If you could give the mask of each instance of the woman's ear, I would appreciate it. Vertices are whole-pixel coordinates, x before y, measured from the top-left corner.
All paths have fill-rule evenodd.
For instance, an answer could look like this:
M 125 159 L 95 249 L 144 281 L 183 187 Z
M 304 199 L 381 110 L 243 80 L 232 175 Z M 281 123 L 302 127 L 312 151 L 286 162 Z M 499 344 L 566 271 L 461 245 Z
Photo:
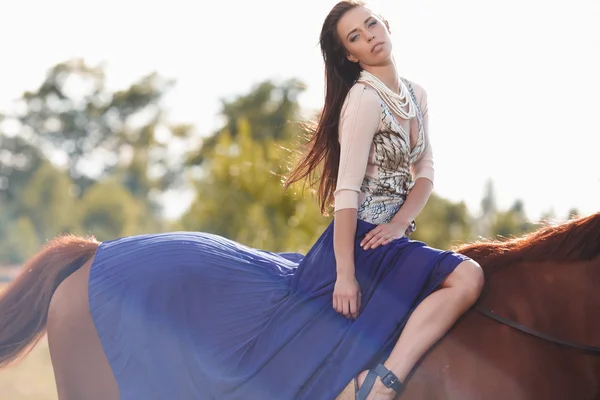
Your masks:
M 355 57 L 349 53 L 347 53 L 346 57 L 350 62 L 357 63 L 360 61 Z
M 383 16 L 379 14 L 375 14 L 379 20 L 380 19 L 383 22 L 387 29 L 389 34 L 391 34 L 391 31 L 389 23 Z
M 391 34 L 391 30 L 389 24 L 387 20 L 383 19 L 383 21 L 384 23 L 387 28 L 389 34 Z

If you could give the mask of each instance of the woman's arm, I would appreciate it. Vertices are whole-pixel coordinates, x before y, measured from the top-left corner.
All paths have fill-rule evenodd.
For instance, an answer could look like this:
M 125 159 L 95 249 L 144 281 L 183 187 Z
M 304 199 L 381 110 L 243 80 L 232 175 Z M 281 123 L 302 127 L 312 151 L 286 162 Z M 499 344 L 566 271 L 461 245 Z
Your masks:
M 354 275 L 354 246 L 357 223 L 357 211 L 359 204 L 360 189 L 365 175 L 372 142 L 379 125 L 381 109 L 381 103 L 376 94 L 361 84 L 355 84 L 350 90 L 341 113 L 339 126 L 340 160 L 336 188 L 334 195 L 334 209 L 335 213 L 334 230 L 334 250 L 338 275 Z
M 434 164 L 433 153 L 429 137 L 428 122 L 428 109 L 427 94 L 425 90 L 421 88 L 421 94 L 419 104 L 423 117 L 424 139 L 424 150 L 420 157 L 411 167 L 411 171 L 415 184 L 408 194 L 403 205 L 393 218 L 392 222 L 396 223 L 404 229 L 408 227 L 417 217 L 425 206 L 433 190 L 434 184 Z
M 354 258 L 354 244 L 357 225 L 357 208 L 346 208 L 335 212 L 334 229 L 334 251 L 336 262 L 336 271 L 338 276 L 343 275 L 354 275 L 355 271 Z
M 391 222 L 398 224 L 403 229 L 407 228 L 416 218 L 425 206 L 433 190 L 433 182 L 425 178 L 420 178 L 416 180 L 415 184 L 407 196 L 405 201 L 393 218 Z

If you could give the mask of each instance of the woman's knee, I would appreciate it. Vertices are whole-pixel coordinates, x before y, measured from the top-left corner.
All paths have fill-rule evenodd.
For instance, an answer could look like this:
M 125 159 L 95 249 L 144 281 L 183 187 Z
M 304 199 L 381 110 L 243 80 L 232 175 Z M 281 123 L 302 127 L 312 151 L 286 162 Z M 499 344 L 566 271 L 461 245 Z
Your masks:
M 445 286 L 448 287 L 452 287 L 460 290 L 464 297 L 471 302 L 475 302 L 477 300 L 483 289 L 485 280 L 483 270 L 479 264 L 473 260 L 467 260 L 460 263 L 452 274 L 449 276 Z

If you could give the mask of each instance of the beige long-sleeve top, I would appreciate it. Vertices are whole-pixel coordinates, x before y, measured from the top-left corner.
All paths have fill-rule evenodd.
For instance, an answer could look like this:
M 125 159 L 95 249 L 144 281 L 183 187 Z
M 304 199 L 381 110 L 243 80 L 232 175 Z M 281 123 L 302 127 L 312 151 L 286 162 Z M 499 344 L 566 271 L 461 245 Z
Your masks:
M 434 166 L 433 155 L 428 133 L 427 94 L 421 86 L 403 78 L 413 100 L 417 106 L 416 116 L 408 120 L 395 115 L 374 90 L 366 84 L 356 82 L 349 91 L 341 111 L 338 138 L 341 150 L 337 183 L 334 195 L 334 211 L 347 208 L 357 208 L 358 218 L 374 224 L 386 223 L 390 221 L 404 202 L 408 193 L 418 178 L 425 178 L 434 183 Z M 402 133 L 401 125 L 409 137 Z

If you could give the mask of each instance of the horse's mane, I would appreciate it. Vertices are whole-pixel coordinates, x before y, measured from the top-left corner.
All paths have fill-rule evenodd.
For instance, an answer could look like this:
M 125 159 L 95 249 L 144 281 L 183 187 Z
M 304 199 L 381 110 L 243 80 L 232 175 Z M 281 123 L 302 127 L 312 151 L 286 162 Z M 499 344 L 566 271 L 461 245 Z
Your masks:
M 484 267 L 488 267 L 515 262 L 534 262 L 544 261 L 565 262 L 590 260 L 600 255 L 600 212 L 590 216 L 574 219 L 555 226 L 545 226 L 529 234 L 504 240 L 485 240 L 464 244 L 452 249 L 473 259 Z

